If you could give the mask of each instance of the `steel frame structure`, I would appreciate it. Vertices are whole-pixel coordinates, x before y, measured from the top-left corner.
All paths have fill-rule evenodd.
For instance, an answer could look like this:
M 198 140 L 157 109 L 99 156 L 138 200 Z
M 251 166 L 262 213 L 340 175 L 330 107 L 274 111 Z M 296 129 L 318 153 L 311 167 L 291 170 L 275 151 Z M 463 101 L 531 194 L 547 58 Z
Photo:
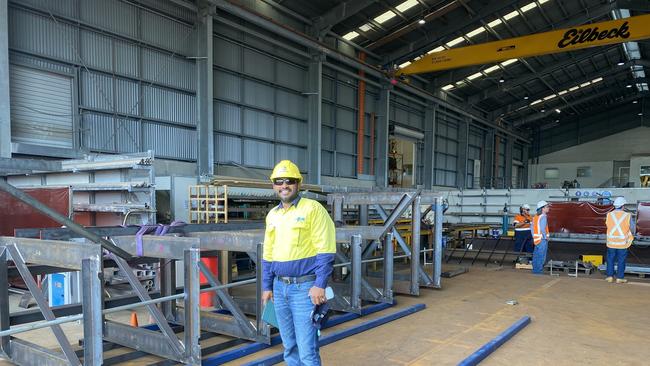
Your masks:
M 442 244 L 442 235 L 443 197 L 431 192 L 414 191 L 416 192 L 364 192 L 336 193 L 328 195 L 328 204 L 331 205 L 335 221 L 342 221 L 344 205 L 353 206 L 358 206 L 359 214 L 359 222 L 362 226 L 368 224 L 368 214 L 370 207 L 374 208 L 384 222 L 382 227 L 384 235 L 390 232 L 404 253 L 405 257 L 409 258 L 410 266 L 408 274 L 394 274 L 393 286 L 395 292 L 412 295 L 419 295 L 419 287 L 441 288 Z M 420 244 L 422 205 L 428 206 L 427 210 L 431 209 L 435 210 L 434 239 L 433 255 L 434 259 L 431 275 L 420 262 L 421 249 Z M 413 234 L 410 248 L 395 226 L 398 220 L 409 207 L 411 207 L 412 217 L 411 229 Z M 362 249 L 362 261 L 367 259 L 379 246 L 380 241 L 374 240 Z M 390 215 L 383 206 L 393 206 Z
M 0 237 L 0 345 L 5 357 L 14 363 L 21 365 L 81 365 L 81 361 L 72 348 L 67 338 L 60 327 L 61 323 L 77 320 L 73 317 L 57 318 L 48 305 L 44 294 L 38 287 L 26 263 L 31 263 L 58 267 L 81 272 L 84 290 L 82 298 L 82 309 L 86 315 L 83 319 L 84 336 L 87 340 L 84 344 L 83 360 L 85 365 L 94 365 L 101 364 L 102 354 L 101 270 L 102 251 L 100 246 L 60 241 L 46 241 L 9 237 Z M 13 261 L 25 283 L 35 300 L 46 322 L 10 329 L 9 297 L 8 288 L 8 261 Z M 12 334 L 45 327 L 50 327 L 56 338 L 62 352 L 53 351 L 23 340 L 12 337 Z

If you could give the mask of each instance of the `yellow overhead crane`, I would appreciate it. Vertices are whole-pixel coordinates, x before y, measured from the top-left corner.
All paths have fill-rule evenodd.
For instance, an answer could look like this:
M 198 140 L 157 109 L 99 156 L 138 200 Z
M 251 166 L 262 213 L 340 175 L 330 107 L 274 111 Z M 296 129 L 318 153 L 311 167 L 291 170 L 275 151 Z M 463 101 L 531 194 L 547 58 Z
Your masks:
M 650 38 L 650 14 L 649 14 L 602 22 L 508 39 L 446 50 L 427 54 L 403 68 L 395 71 L 395 76 L 425 73 L 474 65 L 479 65 L 512 59 L 550 54 Z

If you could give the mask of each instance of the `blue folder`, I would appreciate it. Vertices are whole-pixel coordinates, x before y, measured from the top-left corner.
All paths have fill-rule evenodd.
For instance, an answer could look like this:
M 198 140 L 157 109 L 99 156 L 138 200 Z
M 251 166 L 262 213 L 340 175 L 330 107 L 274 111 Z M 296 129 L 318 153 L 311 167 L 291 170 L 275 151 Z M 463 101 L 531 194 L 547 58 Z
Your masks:
M 262 315 L 262 320 L 271 325 L 277 328 L 279 328 L 276 316 L 274 304 L 272 300 L 269 300 L 264 307 Z

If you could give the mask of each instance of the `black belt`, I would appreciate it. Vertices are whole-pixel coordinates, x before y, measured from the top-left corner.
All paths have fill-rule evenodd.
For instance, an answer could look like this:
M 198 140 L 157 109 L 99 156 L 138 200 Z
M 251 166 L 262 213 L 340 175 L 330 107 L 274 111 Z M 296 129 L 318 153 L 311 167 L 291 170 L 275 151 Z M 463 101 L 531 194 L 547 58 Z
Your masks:
M 305 282 L 312 281 L 316 279 L 316 275 L 314 274 L 310 274 L 312 275 L 308 275 L 297 277 L 289 277 L 277 276 L 276 278 L 280 281 L 286 284 L 297 284 Z

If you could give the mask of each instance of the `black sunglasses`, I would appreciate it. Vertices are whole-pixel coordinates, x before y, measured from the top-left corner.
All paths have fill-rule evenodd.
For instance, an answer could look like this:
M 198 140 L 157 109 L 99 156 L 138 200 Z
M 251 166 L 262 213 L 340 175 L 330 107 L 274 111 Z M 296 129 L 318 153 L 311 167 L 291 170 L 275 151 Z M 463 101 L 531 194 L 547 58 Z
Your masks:
M 279 186 L 283 185 L 284 184 L 290 185 L 294 185 L 298 183 L 299 181 L 298 179 L 292 178 L 277 178 L 273 180 L 273 184 Z

